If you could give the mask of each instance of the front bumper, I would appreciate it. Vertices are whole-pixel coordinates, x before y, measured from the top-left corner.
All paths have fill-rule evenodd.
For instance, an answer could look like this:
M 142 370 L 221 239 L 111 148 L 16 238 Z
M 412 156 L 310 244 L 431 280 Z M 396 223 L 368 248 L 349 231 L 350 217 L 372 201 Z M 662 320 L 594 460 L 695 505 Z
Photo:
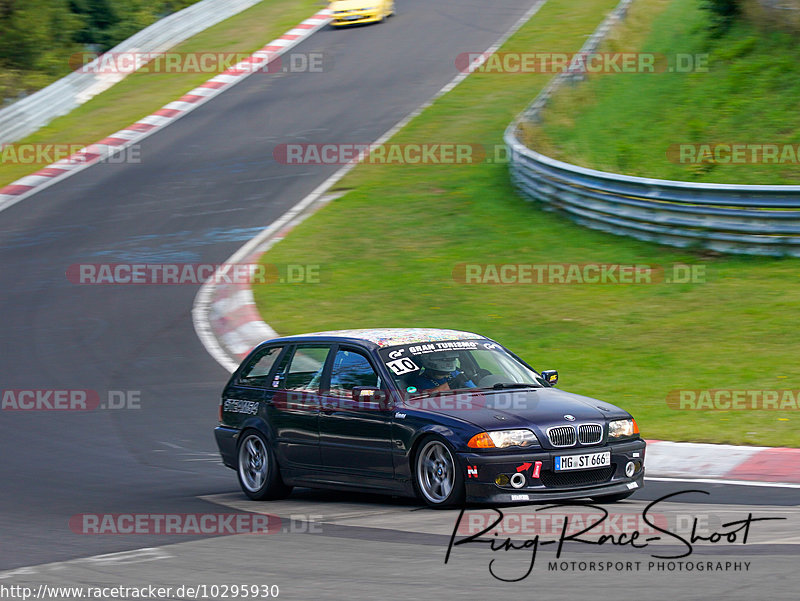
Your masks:
M 458 453 L 458 460 L 465 479 L 467 501 L 478 503 L 516 503 L 530 501 L 543 501 L 606 496 L 629 492 L 643 487 L 645 450 L 646 444 L 642 439 L 603 445 L 555 450 L 533 449 L 527 452 L 514 454 Z M 609 467 L 554 472 L 555 456 L 601 452 L 611 451 L 611 463 Z M 521 472 L 525 482 L 517 489 L 510 484 L 499 485 L 496 481 L 497 476 L 509 476 Z M 627 462 L 633 462 L 638 468 L 630 478 L 624 473 Z M 534 477 L 536 462 L 541 462 L 538 477 Z
M 362 24 L 371 23 L 380 21 L 381 15 L 381 9 L 376 9 L 371 11 L 351 11 L 339 13 L 334 13 L 332 16 L 333 20 L 331 23 L 332 26 L 340 26 Z

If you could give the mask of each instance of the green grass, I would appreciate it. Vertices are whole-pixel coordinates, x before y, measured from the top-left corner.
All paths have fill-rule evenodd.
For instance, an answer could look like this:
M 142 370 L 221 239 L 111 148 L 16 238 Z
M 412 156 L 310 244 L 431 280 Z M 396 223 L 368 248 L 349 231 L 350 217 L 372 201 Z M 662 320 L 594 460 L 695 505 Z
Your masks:
M 86 145 L 96 142 L 150 114 L 214 76 L 214 73 L 134 73 L 106 91 L 40 130 L 15 144 L 39 144 Z M 174 47 L 172 51 L 180 53 L 209 52 L 252 53 L 326 5 L 322 0 L 263 0 L 258 4 L 218 24 Z M 0 188 L 45 166 L 44 163 L 0 163 Z
M 800 38 L 789 33 L 763 31 L 743 20 L 722 37 L 714 39 L 708 36 L 708 14 L 698 7 L 698 0 L 636 0 L 626 21 L 605 47 L 606 51 L 638 51 L 668 54 L 708 54 L 708 72 L 595 75 L 584 85 L 562 88 L 543 115 L 543 125 L 529 132 L 529 145 L 543 153 L 568 162 L 602 170 L 649 177 L 704 182 L 752 184 L 800 184 L 800 164 L 681 164 L 667 158 L 667 149 L 674 144 L 730 143 L 743 144 L 799 144 L 800 136 Z
M 562 388 L 617 403 L 635 413 L 646 438 L 798 446 L 800 439 L 795 412 L 692 412 L 669 409 L 665 400 L 670 390 L 716 388 L 798 388 L 800 347 L 793 325 L 800 306 L 800 265 L 796 260 L 698 255 L 587 230 L 521 199 L 510 186 L 506 165 L 485 162 L 474 165 L 360 165 L 337 186 L 350 191 L 301 224 L 262 258 L 263 262 L 320 264 L 320 284 L 256 286 L 254 292 L 264 319 L 283 334 L 352 327 L 407 326 L 451 327 L 476 331 L 500 340 L 540 369 L 559 368 Z M 459 142 L 500 145 L 504 128 L 549 79 L 542 74 L 474 74 L 434 104 L 393 139 L 392 143 Z M 706 284 L 602 285 L 464 285 L 453 280 L 452 269 L 459 263 L 645 263 L 667 265 L 680 262 L 706 265 L 709 280 Z M 576 51 L 616 0 L 550 0 L 533 20 L 508 42 L 503 51 Z

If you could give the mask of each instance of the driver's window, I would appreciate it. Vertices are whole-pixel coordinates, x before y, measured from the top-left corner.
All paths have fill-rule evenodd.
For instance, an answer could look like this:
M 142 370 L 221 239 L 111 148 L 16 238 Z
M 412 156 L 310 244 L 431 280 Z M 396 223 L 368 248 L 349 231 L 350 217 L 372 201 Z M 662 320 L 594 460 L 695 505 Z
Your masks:
M 371 365 L 366 356 L 359 352 L 350 350 L 339 350 L 334 357 L 330 381 L 330 394 L 335 397 L 346 398 L 352 398 L 352 388 L 357 387 L 381 387 L 380 379 Z

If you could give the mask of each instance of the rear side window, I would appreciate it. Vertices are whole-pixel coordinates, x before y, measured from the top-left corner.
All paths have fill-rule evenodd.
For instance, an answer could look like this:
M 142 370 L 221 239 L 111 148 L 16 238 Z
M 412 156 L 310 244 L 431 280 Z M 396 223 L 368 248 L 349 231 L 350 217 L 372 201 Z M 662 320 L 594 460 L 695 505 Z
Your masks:
M 319 390 L 325 363 L 331 347 L 324 345 L 310 345 L 296 348 L 288 363 L 280 372 L 279 376 L 273 384 L 282 389 L 289 390 L 295 390 L 315 392 Z
M 247 385 L 264 386 L 269 385 L 268 377 L 274 365 L 281 353 L 283 347 L 271 347 L 260 352 L 245 369 L 240 376 L 240 382 Z

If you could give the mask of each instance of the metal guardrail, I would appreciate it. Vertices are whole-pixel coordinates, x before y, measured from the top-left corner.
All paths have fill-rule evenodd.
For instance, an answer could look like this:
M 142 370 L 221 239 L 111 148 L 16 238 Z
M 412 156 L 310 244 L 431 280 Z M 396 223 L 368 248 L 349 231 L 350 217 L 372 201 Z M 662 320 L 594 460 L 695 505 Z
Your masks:
M 699 247 L 727 253 L 800 257 L 800 186 L 767 186 L 695 183 L 628 176 L 584 168 L 547 157 L 525 146 L 518 138 L 520 124 L 524 121 L 537 121 L 554 90 L 565 82 L 581 76 L 578 69 L 572 68 L 554 79 L 507 129 L 503 137 L 507 147 L 512 183 L 528 198 L 545 203 L 545 208 L 564 211 L 575 222 L 590 228 L 678 247 Z M 614 22 L 623 17 L 631 0 L 623 0 L 581 49 L 581 53 L 593 53 Z
M 54 119 L 67 113 L 113 85 L 124 77 L 120 74 L 91 73 L 92 62 L 84 72 L 74 72 L 46 87 L 0 110 L 0 144 L 13 142 L 34 132 Z M 134 53 L 163 52 L 194 35 L 260 2 L 260 0 L 203 0 L 160 20 L 124 41 L 109 51 L 113 53 Z

